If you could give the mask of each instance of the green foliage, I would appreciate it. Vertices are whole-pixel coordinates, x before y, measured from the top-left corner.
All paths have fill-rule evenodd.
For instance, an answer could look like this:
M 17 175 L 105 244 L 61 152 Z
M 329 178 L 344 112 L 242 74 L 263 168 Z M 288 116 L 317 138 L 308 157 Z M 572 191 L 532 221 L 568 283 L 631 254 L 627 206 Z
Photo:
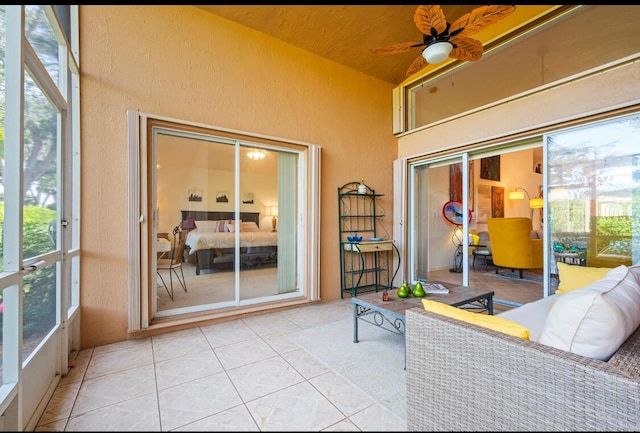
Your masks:
M 631 257 L 631 248 L 632 220 L 632 216 L 600 216 L 595 219 L 596 226 L 597 246 L 598 253 L 604 253 L 621 255 Z
M 56 295 L 56 280 L 55 276 L 56 266 L 54 265 L 37 271 L 25 277 L 23 287 L 23 337 L 27 338 L 33 334 L 48 332 L 55 323 Z M 24 226 L 23 244 L 24 258 L 29 258 L 45 253 L 54 249 L 54 244 L 49 235 L 50 224 L 56 219 L 56 211 L 38 206 L 25 206 L 23 214 Z M 4 232 L 3 225 L 0 225 L 0 255 L 4 258 Z M 0 221 L 4 221 L 4 203 L 0 201 Z M 0 336 L 2 328 L 2 323 L 0 323 Z M 0 303 L 3 297 L 0 293 Z
M 598 235 L 609 236 L 630 237 L 632 232 L 632 216 L 602 216 L 596 218 L 596 230 Z

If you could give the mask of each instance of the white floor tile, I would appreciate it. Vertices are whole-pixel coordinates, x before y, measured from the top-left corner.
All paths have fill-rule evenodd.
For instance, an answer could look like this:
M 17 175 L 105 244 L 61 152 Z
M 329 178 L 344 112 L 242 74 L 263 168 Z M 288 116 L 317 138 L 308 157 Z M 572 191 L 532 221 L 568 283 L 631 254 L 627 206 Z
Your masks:
M 158 409 L 158 404 L 155 392 L 132 399 L 84 413 L 78 416 L 73 416 L 70 418 L 65 431 L 160 431 L 160 419 Z
M 71 413 L 72 416 L 79 415 L 92 410 L 111 405 L 116 404 L 122 401 L 129 400 L 156 391 L 155 374 L 153 365 L 147 365 L 83 381 Z
M 247 403 L 247 407 L 257 423 L 261 431 L 318 431 L 328 427 L 345 418 L 345 416 L 320 393 L 307 382 L 303 382 Z
M 185 334 L 178 338 L 159 338 L 153 337 L 153 353 L 155 362 L 158 362 L 178 357 L 186 354 L 198 352 L 203 350 L 210 349 L 209 343 L 201 331 Z
M 282 313 L 278 312 L 276 313 L 270 313 L 253 316 L 242 319 L 255 333 L 261 336 L 277 333 L 287 332 L 298 328 L 296 325 L 285 317 Z
M 171 430 L 202 419 L 243 403 L 238 393 L 226 374 L 222 372 L 193 381 L 158 391 L 158 397 L 163 430 Z
M 81 382 L 74 382 L 67 384 L 58 386 L 54 392 L 43 413 L 38 422 L 40 424 L 46 424 L 60 420 L 67 420 L 70 415 L 81 385 Z
M 186 425 L 175 429 L 172 431 L 205 431 L 209 432 L 228 431 L 260 431 L 257 425 L 249 413 L 244 404 L 240 405 Z
M 187 354 L 159 362 L 155 363 L 157 387 L 160 390 L 214 374 L 222 372 L 223 368 L 212 349 L 202 351 Z
M 265 342 L 261 338 L 257 337 L 252 339 L 243 341 L 229 345 L 216 348 L 214 350 L 224 368 L 228 370 L 268 358 L 278 354 Z
M 283 354 L 282 357 L 288 361 L 301 375 L 308 379 L 324 374 L 331 371 L 330 367 L 323 363 L 303 349 L 297 349 L 297 350 Z
M 350 416 L 367 408 L 377 403 L 377 401 L 373 399 L 360 389 L 353 384 L 334 372 L 329 372 L 308 381 L 327 398 L 332 403 L 341 411 L 348 416 Z
M 243 341 L 257 337 L 258 335 L 246 324 L 241 319 L 201 327 L 202 331 L 212 348 L 215 348 Z
M 323 432 L 336 431 L 360 431 L 360 429 L 348 419 L 344 419 L 322 430 Z
M 283 354 L 291 352 L 300 349 L 300 346 L 291 340 L 289 336 L 289 331 L 281 333 L 271 334 L 262 337 L 262 339 L 278 353 Z
M 277 356 L 233 369 L 227 372 L 233 383 L 236 387 L 243 401 L 247 402 L 304 381 L 304 378 L 287 362 L 278 356 Z
M 95 351 L 90 360 L 85 375 L 85 379 L 90 379 L 105 375 L 138 367 L 153 364 L 153 356 L 150 344 L 143 344 L 130 347 L 126 349 L 122 349 L 114 351 L 107 351 L 96 353 Z
M 406 421 L 395 414 L 380 404 L 375 404 L 358 413 L 353 415 L 349 419 L 362 431 L 390 431 L 395 432 L 407 430 Z

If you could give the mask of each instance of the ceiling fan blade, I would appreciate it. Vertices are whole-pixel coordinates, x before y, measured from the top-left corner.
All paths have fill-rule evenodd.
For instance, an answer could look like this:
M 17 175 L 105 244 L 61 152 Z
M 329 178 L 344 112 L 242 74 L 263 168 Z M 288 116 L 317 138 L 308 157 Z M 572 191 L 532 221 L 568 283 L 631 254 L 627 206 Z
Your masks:
M 405 42 L 401 43 L 394 44 L 386 47 L 378 47 L 371 50 L 377 54 L 395 54 L 407 52 L 411 50 L 425 45 L 423 42 Z
M 421 53 L 411 64 L 408 69 L 406 75 L 408 78 L 411 74 L 412 75 L 428 65 L 428 63 Z
M 450 40 L 454 45 L 453 50 L 449 53 L 449 57 L 464 61 L 475 61 L 480 59 L 483 53 L 483 46 L 481 42 L 475 39 L 469 38 L 453 38 Z
M 423 33 L 427 35 L 432 35 L 432 29 L 435 29 L 437 35 L 445 31 L 447 26 L 447 22 L 441 7 L 437 5 L 430 5 L 426 6 L 420 5 L 416 10 L 414 17 L 414 21 L 418 29 Z
M 479 7 L 464 15 L 454 22 L 450 28 L 450 34 L 454 34 L 456 30 L 460 32 L 454 35 L 463 38 L 471 36 L 486 27 L 504 18 L 509 15 L 515 10 L 515 6 L 511 5 L 490 5 Z

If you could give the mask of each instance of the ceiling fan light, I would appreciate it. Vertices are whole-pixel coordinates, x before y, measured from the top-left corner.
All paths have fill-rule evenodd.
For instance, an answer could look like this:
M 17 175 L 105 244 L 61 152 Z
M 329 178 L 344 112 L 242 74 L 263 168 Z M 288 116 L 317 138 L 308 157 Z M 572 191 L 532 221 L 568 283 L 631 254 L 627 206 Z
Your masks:
M 449 42 L 438 42 L 428 46 L 424 49 L 422 54 L 428 63 L 433 64 L 439 63 L 445 60 L 453 49 L 453 45 Z

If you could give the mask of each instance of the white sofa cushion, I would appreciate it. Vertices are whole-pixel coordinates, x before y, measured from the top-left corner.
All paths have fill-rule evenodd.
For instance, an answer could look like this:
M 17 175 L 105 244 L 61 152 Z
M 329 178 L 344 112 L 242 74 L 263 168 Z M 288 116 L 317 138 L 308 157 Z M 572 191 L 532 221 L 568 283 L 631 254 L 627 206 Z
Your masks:
M 551 307 L 555 301 L 560 295 L 551 295 L 533 302 L 526 303 L 521 306 L 502 312 L 497 315 L 517 323 L 529 329 L 529 339 L 532 341 L 538 341 L 545 323 L 546 318 Z
M 639 266 L 627 267 L 622 265 L 613 269 L 603 278 L 587 286 L 558 296 L 550 310 L 539 338 L 539 343 L 554 347 L 584 356 L 605 361 L 609 359 L 626 339 L 640 326 L 640 270 Z

